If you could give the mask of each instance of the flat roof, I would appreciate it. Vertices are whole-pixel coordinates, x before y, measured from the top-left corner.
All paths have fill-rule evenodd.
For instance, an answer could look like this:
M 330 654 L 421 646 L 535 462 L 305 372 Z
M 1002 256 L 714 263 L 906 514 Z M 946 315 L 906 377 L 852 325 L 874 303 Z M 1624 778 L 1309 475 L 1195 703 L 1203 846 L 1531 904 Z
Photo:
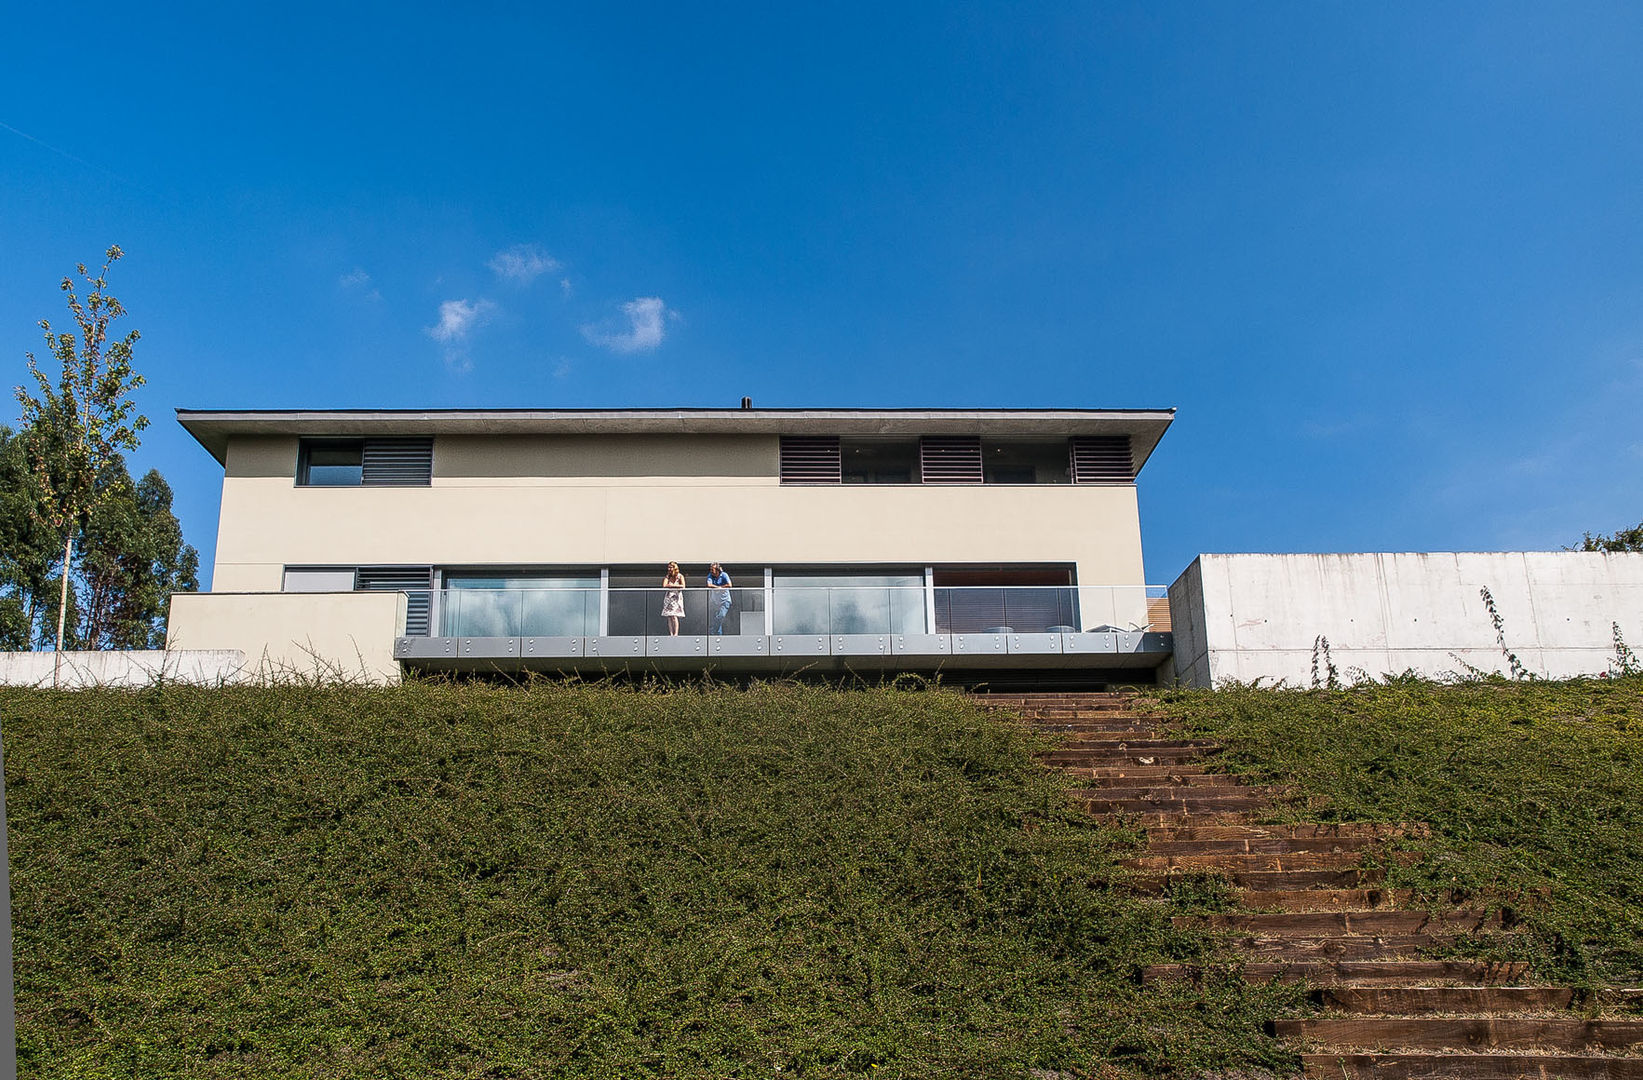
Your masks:
M 228 439 L 239 436 L 358 437 L 420 435 L 522 435 L 609 434 L 642 435 L 709 434 L 776 435 L 888 435 L 967 434 L 994 436 L 1130 435 L 1136 471 L 1143 465 L 1174 418 L 1175 409 L 1000 409 L 756 408 L 500 409 L 272 410 L 176 410 L 178 422 L 221 463 L 225 463 Z

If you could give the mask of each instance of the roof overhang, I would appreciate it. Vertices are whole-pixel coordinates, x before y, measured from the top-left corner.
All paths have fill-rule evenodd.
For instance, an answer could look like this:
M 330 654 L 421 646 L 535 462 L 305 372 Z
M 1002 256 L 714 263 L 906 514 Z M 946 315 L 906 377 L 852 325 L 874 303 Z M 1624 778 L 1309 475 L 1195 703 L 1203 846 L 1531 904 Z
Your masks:
M 176 410 L 179 423 L 221 463 L 225 463 L 228 439 L 247 436 L 354 437 L 409 435 L 690 435 L 878 435 L 971 434 L 1000 437 L 1131 435 L 1135 469 L 1140 470 L 1172 421 L 1176 410 L 972 409 L 731 409 L 578 409 L 324 410 Z

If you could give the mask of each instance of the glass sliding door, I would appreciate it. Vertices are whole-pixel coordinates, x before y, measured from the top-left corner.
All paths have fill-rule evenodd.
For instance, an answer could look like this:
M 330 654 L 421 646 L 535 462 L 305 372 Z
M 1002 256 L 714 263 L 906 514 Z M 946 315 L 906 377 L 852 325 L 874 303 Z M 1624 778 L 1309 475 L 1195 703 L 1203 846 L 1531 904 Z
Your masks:
M 465 637 L 582 636 L 598 634 L 602 585 L 598 573 L 551 574 L 524 574 L 514 575 L 446 574 L 439 621 L 443 636 Z
M 914 634 L 927 632 L 923 572 L 909 569 L 882 571 L 775 571 L 773 577 L 773 628 L 775 634 Z
M 765 634 L 764 567 L 733 565 L 723 567 L 733 586 L 727 590 L 710 589 L 707 584 L 707 567 L 703 564 L 690 564 L 680 567 L 687 583 L 683 596 L 684 614 L 680 619 L 679 634 L 686 635 L 710 634 L 721 628 L 725 636 Z M 608 633 L 612 635 L 668 635 L 667 621 L 661 614 L 666 592 L 661 587 L 664 568 L 645 569 L 622 568 L 609 571 Z M 730 604 L 721 624 L 717 621 L 723 598 L 720 593 L 729 593 Z

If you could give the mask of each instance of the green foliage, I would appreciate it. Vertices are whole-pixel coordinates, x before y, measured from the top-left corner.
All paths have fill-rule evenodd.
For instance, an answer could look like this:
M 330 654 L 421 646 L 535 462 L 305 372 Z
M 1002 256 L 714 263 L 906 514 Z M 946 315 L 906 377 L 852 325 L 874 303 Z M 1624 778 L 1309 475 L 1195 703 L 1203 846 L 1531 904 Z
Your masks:
M 1034 762 L 1035 738 L 950 692 L 889 689 L 844 692 L 791 685 L 661 690 L 536 683 L 522 687 L 422 684 L 379 690 L 327 686 L 67 692 L 0 690 L 5 715 L 20 1049 L 24 1074 L 37 1077 L 688 1077 L 763 1076 L 1023 1077 L 1030 1068 L 1115 1077 L 1296 1065 L 1260 1028 L 1299 993 L 1218 978 L 1202 989 L 1141 987 L 1142 964 L 1202 956 L 1209 942 L 1168 922 L 1191 904 L 1156 905 L 1121 888 L 1132 832 L 1108 829 L 1070 810 L 1063 781 Z
M 50 610 L 53 621 L 58 589 L 55 570 L 62 556 L 62 537 L 45 524 L 38 510 L 31 465 L 23 441 L 9 428 L 0 425 L 0 650 L 26 650 L 36 642 L 36 628 Z
M 1634 527 L 1617 530 L 1611 535 L 1585 533 L 1579 546 L 1575 550 L 1591 552 L 1643 552 L 1643 522 Z
M 25 357 L 39 396 L 20 385 L 14 391 L 22 412 L 21 436 L 30 465 L 31 509 L 40 524 L 62 536 L 65 548 L 60 570 L 56 645 L 60 651 L 65 645 L 65 622 L 68 610 L 74 539 L 105 493 L 99 480 L 122 450 L 135 449 L 148 420 L 136 410 L 130 395 L 146 381 L 131 366 L 134 345 L 141 335 L 133 329 L 122 338 L 110 338 L 112 324 L 126 313 L 118 300 L 106 291 L 108 270 L 124 253 L 115 245 L 107 250 L 105 263 L 94 279 L 82 263 L 76 271 L 91 289 L 83 301 L 76 293 L 73 280 L 65 276 L 60 285 L 79 333 L 54 331 L 48 319 L 40 322 L 50 354 L 60 367 L 55 383 L 30 352 Z
M 1517 951 L 1547 979 L 1634 985 L 1643 977 L 1643 723 L 1643 680 L 1635 678 L 1518 682 L 1498 678 L 1447 685 L 1402 678 L 1339 692 L 1302 692 L 1232 688 L 1216 691 L 1178 691 L 1166 695 L 1166 708 L 1196 732 L 1225 742 L 1228 763 L 1258 779 L 1283 784 L 1292 791 L 1278 816 L 1293 820 L 1426 821 L 1433 827 L 1431 839 L 1404 841 L 1427 856 L 1413 867 L 1387 866 L 1391 885 L 1415 888 L 1435 901 L 1455 891 L 1511 906 L 1523 914 L 1527 934 Z
M 110 459 L 122 450 L 136 449 L 138 433 L 148 425 L 147 418 L 137 413 L 129 395 L 146 381 L 131 366 L 133 348 L 140 335 L 137 330 L 110 341 L 111 324 L 126 313 L 118 300 L 106 291 L 108 270 L 124 253 L 116 246 L 107 250 L 105 264 L 93 279 L 83 263 L 75 269 L 91 289 L 83 302 L 76 293 L 73 279 L 65 276 L 59 284 L 80 334 L 54 331 L 48 319 L 40 322 L 50 354 L 60 368 L 56 381 L 40 368 L 33 353 L 25 354 L 39 397 L 21 386 L 15 388 L 25 432 L 61 435 L 61 439 L 41 439 L 30 447 L 49 525 L 60 530 L 93 505 L 97 478 Z
M 148 420 L 137 413 L 129 395 L 145 381 L 130 366 L 137 331 L 111 340 L 111 326 L 125 311 L 107 289 L 107 270 L 123 254 L 115 246 L 95 279 L 82 264 L 77 270 L 91 288 L 83 302 L 68 277 L 60 283 L 79 332 L 54 333 L 49 322 L 41 322 L 51 354 L 61 368 L 54 383 L 30 353 L 26 359 L 38 394 L 16 387 L 24 424 L 18 432 L 0 427 L 0 649 L 25 649 L 54 641 L 60 648 L 146 648 L 163 644 L 164 622 L 171 591 L 197 588 L 197 553 L 184 542 L 171 506 L 171 489 L 156 471 L 133 483 L 120 452 L 134 447 Z
M 198 555 L 194 548 L 183 541 L 180 525 L 172 511 L 172 490 L 157 470 L 151 470 L 134 484 L 122 461 L 116 458 L 99 482 L 106 488 L 89 517 L 81 544 L 78 571 L 83 584 L 79 619 L 73 639 L 76 648 L 163 648 L 170 593 L 198 589 Z
M 64 638 L 65 648 L 149 648 L 162 646 L 170 593 L 198 588 L 198 554 L 185 542 L 172 507 L 172 490 L 156 470 L 134 482 L 117 454 L 98 477 L 99 497 L 76 534 Z M 61 593 L 62 538 L 45 526 L 32 503 L 27 481 L 29 467 L 19 438 L 0 426 L 0 649 L 26 649 L 51 642 Z

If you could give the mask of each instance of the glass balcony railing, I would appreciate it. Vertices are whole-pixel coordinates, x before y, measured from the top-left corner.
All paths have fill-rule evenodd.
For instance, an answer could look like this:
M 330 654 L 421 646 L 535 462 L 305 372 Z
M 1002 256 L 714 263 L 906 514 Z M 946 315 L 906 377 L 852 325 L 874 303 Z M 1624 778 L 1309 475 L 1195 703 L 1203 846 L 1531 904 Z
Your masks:
M 1044 586 L 880 587 L 844 586 L 691 587 L 682 591 L 678 633 L 685 635 L 815 635 L 995 633 L 1057 633 L 1111 630 L 1169 630 L 1164 586 Z M 407 634 L 449 637 L 546 637 L 657 636 L 670 634 L 666 590 L 659 588 L 560 587 L 556 588 L 459 588 L 410 592 L 409 609 L 417 614 Z

